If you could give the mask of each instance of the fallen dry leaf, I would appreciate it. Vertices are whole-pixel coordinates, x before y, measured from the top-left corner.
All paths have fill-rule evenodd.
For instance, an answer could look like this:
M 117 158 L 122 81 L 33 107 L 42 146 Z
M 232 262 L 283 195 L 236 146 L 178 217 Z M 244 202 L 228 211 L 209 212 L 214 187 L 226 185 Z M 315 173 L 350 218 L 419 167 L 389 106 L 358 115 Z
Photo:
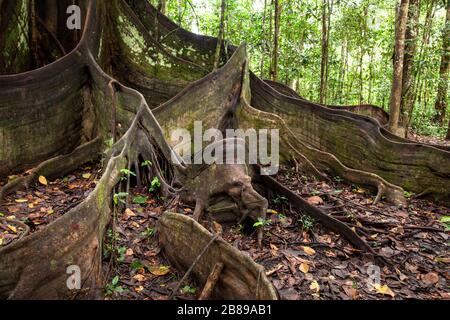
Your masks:
M 378 294 L 379 293 L 384 295 L 388 295 L 394 298 L 395 296 L 394 292 L 386 285 L 380 286 L 382 285 L 376 285 L 375 288 Z
M 90 173 L 86 173 L 81 176 L 85 179 L 89 179 L 91 176 L 91 174 Z
M 169 273 L 170 271 L 170 267 L 162 265 L 158 266 L 154 266 L 150 267 L 150 271 L 153 275 L 158 276 L 163 276 Z
M 309 288 L 311 288 L 309 289 L 316 292 L 316 293 L 320 291 L 320 287 L 317 281 L 315 280 L 314 279 L 311 283 Z
M 299 268 L 300 271 L 306 274 L 307 273 L 309 272 L 309 265 L 305 263 L 301 263 L 301 264 Z
M 19 203 L 23 203 L 28 202 L 28 199 L 20 198 L 21 199 L 16 199 L 15 202 Z
M 321 197 L 317 196 L 312 196 L 307 199 L 307 202 L 311 205 L 320 205 L 324 203 L 323 199 Z
M 132 256 L 134 253 L 132 249 L 130 248 L 129 247 L 126 251 L 125 255 L 128 256 Z
M 146 277 L 144 275 L 140 274 L 135 274 L 137 275 L 133 276 L 133 280 L 134 279 L 137 281 L 141 282 L 146 281 Z
M 48 184 L 47 180 L 44 176 L 40 175 L 42 176 L 39 176 L 38 181 L 43 185 L 47 186 Z
M 439 281 L 439 277 L 437 273 L 433 272 L 430 272 L 426 274 L 421 276 L 422 281 L 428 286 L 430 286 L 438 282 Z
M 314 255 L 316 253 L 315 250 L 310 247 L 304 246 L 302 246 L 302 250 L 307 254 L 310 255 Z
M 16 227 L 11 225 L 7 225 L 8 229 L 10 229 L 12 232 L 17 233 L 17 228 Z

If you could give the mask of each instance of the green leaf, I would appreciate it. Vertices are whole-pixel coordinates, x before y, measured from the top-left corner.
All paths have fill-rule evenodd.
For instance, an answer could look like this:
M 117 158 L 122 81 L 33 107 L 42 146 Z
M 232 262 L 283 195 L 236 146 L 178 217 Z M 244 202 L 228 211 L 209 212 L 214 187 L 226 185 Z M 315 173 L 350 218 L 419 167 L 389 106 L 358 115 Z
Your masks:
M 143 197 L 145 196 L 137 196 L 133 199 L 133 203 L 142 205 L 146 203 L 148 199 L 148 197 L 147 196 Z
M 111 284 L 114 286 L 116 286 L 118 284 L 119 280 L 119 276 L 117 274 L 112 280 Z
M 441 223 L 450 223 L 450 216 L 443 216 L 440 220 Z
M 135 260 L 130 264 L 130 268 L 134 270 L 137 270 L 143 267 L 143 265 L 139 260 Z
M 188 294 L 195 294 L 197 290 L 196 288 L 191 287 L 188 285 L 184 286 L 181 290 L 181 292 L 184 294 L 190 293 Z

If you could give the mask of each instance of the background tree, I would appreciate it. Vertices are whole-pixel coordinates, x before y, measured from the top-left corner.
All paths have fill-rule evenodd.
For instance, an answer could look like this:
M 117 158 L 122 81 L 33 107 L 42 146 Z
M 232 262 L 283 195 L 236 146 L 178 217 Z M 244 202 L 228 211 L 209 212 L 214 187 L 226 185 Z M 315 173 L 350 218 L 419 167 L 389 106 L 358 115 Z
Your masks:
M 448 87 L 450 64 L 450 0 L 446 0 L 446 15 L 444 28 L 442 32 L 442 48 L 440 68 L 439 75 L 439 79 L 438 90 L 435 104 L 436 114 L 434 121 L 441 125 L 443 124 L 447 106 L 448 92 Z
M 278 79 L 278 71 L 279 49 L 280 26 L 281 9 L 281 0 L 273 0 L 274 12 L 274 28 L 273 45 L 272 60 L 270 73 L 270 77 L 273 81 L 277 81 Z
M 419 4 L 420 0 L 410 0 L 408 14 L 405 38 L 405 49 L 403 69 L 402 82 L 401 114 L 400 124 L 404 129 L 406 135 L 407 135 L 411 113 L 413 108 L 415 88 L 414 87 L 414 64 L 417 44 L 418 22 L 420 14 L 420 8 Z
M 399 124 L 401 100 L 402 88 L 403 70 L 404 60 L 405 38 L 406 29 L 408 13 L 409 0 L 401 0 L 398 11 L 396 22 L 396 36 L 395 45 L 394 64 L 394 68 L 390 100 L 389 125 L 389 130 L 396 135 L 402 135 L 399 129 Z

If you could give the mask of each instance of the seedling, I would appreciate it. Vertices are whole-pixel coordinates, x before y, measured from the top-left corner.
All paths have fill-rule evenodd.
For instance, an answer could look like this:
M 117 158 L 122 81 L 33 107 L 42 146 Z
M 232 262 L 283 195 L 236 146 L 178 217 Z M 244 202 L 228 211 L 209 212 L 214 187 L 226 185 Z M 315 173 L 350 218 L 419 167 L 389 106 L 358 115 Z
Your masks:
M 288 199 L 286 197 L 282 196 L 277 196 L 272 199 L 272 202 L 277 205 L 286 204 L 288 203 Z
M 271 221 L 272 220 L 268 219 L 258 218 L 258 222 L 257 220 L 253 225 L 253 227 L 257 228 L 261 228 L 266 226 L 269 225 L 270 225 Z
M 115 205 L 118 205 L 119 202 L 126 204 L 125 200 L 123 199 L 126 199 L 128 195 L 128 193 L 124 192 L 120 192 L 115 194 L 114 193 L 113 200 Z
M 133 203 L 141 205 L 146 204 L 146 203 L 148 199 L 148 197 L 146 196 L 137 196 L 133 199 Z
M 160 189 L 161 185 L 161 183 L 158 177 L 154 177 L 152 181 L 151 182 L 150 189 L 149 187 L 149 192 L 152 193 L 156 192 Z
M 121 180 L 124 181 L 122 180 L 126 180 L 131 176 L 136 176 L 136 174 L 130 170 L 126 169 L 121 169 L 120 171 L 122 175 Z
M 192 287 L 191 287 L 188 285 L 187 285 L 185 286 L 181 289 L 181 292 L 184 294 L 195 294 L 197 290 L 196 288 Z
M 119 262 L 123 262 L 125 259 L 125 255 L 127 248 L 125 247 L 119 247 L 117 250 L 118 257 L 117 260 Z
M 303 231 L 307 231 L 311 230 L 314 225 L 314 219 L 312 217 L 308 216 L 302 216 L 300 220 L 298 221 L 301 223 Z
M 105 289 L 105 293 L 107 296 L 111 296 L 114 293 L 121 293 L 125 290 L 120 286 L 118 285 L 119 281 L 119 276 L 117 275 L 112 279 L 111 283 L 106 285 Z
M 450 216 L 443 216 L 440 220 L 441 223 L 444 227 L 446 232 L 450 231 Z
M 130 264 L 130 268 L 133 270 L 137 270 L 143 268 L 144 266 L 139 260 L 135 260 Z
M 146 230 L 140 233 L 141 236 L 145 238 L 149 238 L 153 236 L 154 234 L 154 229 L 152 228 L 147 228 Z
M 141 163 L 141 167 L 149 167 L 153 164 L 152 163 L 150 160 L 146 160 Z

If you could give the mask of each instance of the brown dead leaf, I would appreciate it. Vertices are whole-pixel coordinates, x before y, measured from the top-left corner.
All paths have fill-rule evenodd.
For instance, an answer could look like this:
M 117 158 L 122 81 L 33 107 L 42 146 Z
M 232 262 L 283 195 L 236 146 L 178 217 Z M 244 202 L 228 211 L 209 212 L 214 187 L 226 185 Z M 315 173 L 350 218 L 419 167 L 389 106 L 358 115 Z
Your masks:
M 40 183 L 45 186 L 49 185 L 48 184 L 47 179 L 43 176 L 41 176 L 43 175 L 39 176 L 38 180 L 39 182 Z
M 307 199 L 307 202 L 311 205 L 322 205 L 324 202 L 322 198 L 318 196 L 312 196 Z
M 133 276 L 133 279 L 139 282 L 141 282 L 146 281 L 146 277 L 144 275 L 140 274 L 135 274 L 137 275 Z
M 378 294 L 388 295 L 391 296 L 393 299 L 395 296 L 395 295 L 393 291 L 386 285 L 379 285 L 375 286 L 375 288 Z
M 158 266 L 154 266 L 150 267 L 149 271 L 154 275 L 157 276 L 163 276 L 169 273 L 170 271 L 170 267 L 168 266 L 160 265 Z
M 421 276 L 422 281 L 428 286 L 430 286 L 437 283 L 439 281 L 439 277 L 437 273 L 433 272 L 430 272 L 426 274 Z
M 299 266 L 299 270 L 305 274 L 309 272 L 309 265 L 305 263 L 301 263 L 300 268 Z
M 125 255 L 128 256 L 133 256 L 134 252 L 131 248 L 128 248 L 126 251 Z
M 315 250 L 310 247 L 304 246 L 301 247 L 304 252 L 309 255 L 314 255 L 316 253 Z

